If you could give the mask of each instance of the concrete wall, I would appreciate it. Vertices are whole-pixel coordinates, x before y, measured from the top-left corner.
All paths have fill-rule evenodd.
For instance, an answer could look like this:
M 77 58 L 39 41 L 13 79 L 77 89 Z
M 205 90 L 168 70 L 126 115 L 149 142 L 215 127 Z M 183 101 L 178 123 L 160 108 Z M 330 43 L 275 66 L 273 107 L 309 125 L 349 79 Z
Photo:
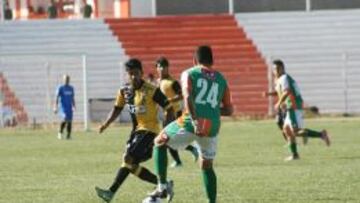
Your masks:
M 235 12 L 249 12 L 268 11 L 272 11 L 301 10 L 305 10 L 305 0 L 253 0 L 249 1 L 245 0 L 234 0 L 234 6 Z
M 360 8 L 360 1 L 358 0 L 312 0 L 312 8 L 315 9 L 332 9 L 349 8 Z
M 131 0 L 131 16 L 138 17 L 148 17 L 152 16 L 152 0 Z
M 217 13 L 228 13 L 228 0 L 157 0 L 157 11 L 158 15 L 192 14 Z M 234 0 L 234 8 L 235 12 L 250 12 L 273 11 L 286 11 L 305 10 L 306 6 L 306 0 Z M 360 0 L 312 0 L 312 9 L 332 9 L 355 8 L 360 8 Z
M 193 14 L 214 13 L 227 13 L 228 11 L 228 1 L 226 0 L 157 0 L 157 11 L 158 15 L 162 15 L 183 14 Z

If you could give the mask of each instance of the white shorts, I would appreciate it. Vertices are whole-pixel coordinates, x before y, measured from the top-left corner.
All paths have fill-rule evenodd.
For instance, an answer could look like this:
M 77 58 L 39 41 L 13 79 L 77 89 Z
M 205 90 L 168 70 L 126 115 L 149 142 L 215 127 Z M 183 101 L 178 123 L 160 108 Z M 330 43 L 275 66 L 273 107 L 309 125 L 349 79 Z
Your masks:
M 285 119 L 284 124 L 284 126 L 288 125 L 289 126 L 293 129 L 296 129 L 294 128 L 300 129 L 304 128 L 304 119 L 303 110 L 296 110 L 290 109 L 288 110 L 287 110 Z
M 214 159 L 216 155 L 217 143 L 217 136 L 215 137 L 200 137 L 191 132 L 186 131 L 184 128 L 179 128 L 176 133 L 176 134 L 169 135 L 167 134 L 169 141 L 168 139 L 167 145 L 172 148 L 175 149 L 184 149 L 190 144 L 194 142 L 198 145 L 198 149 L 202 158 L 205 159 L 209 159 L 213 160 Z

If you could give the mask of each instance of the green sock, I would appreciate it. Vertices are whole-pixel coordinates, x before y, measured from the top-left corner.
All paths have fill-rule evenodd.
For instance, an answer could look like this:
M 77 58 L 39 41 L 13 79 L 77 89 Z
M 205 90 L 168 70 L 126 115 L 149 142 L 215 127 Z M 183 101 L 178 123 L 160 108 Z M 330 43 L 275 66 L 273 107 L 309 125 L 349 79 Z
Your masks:
M 212 168 L 203 170 L 202 169 L 203 181 L 206 191 L 206 194 L 209 200 L 209 203 L 214 203 L 216 202 L 217 188 L 217 182 L 216 175 L 213 169 L 214 168 Z
M 166 146 L 156 146 L 154 152 L 155 167 L 155 171 L 157 174 L 159 178 L 159 180 L 161 184 L 165 184 L 167 179 L 167 153 Z
M 290 143 L 289 145 L 289 149 L 292 154 L 294 155 L 298 155 L 297 148 L 297 144 L 295 143 Z
M 304 129 L 303 132 L 305 136 L 313 138 L 321 138 L 322 134 L 321 132 L 316 131 L 308 129 Z

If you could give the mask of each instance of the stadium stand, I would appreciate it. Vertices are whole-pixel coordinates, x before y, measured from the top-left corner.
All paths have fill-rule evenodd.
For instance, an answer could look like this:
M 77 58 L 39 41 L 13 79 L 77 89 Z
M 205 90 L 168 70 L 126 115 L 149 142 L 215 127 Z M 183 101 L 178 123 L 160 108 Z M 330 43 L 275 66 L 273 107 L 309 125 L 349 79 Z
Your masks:
M 288 72 L 297 79 L 307 104 L 318 106 L 321 112 L 336 113 L 359 113 L 360 111 L 360 70 L 360 10 L 343 10 L 300 12 L 280 12 L 248 13 L 236 14 L 239 26 L 243 27 L 250 38 L 255 42 L 262 54 L 269 60 L 277 58 L 283 59 L 286 65 Z
M 110 19 L 105 20 L 113 31 L 119 38 L 124 48 L 127 55 L 141 59 L 144 63 L 145 70 L 146 74 L 151 73 L 155 73 L 154 64 L 156 59 L 160 56 L 166 56 L 170 61 L 172 71 L 177 79 L 183 70 L 193 65 L 192 60 L 194 51 L 196 46 L 204 44 L 211 45 L 214 51 L 216 69 L 220 70 L 227 78 L 233 93 L 233 99 L 236 106 L 236 115 L 264 116 L 268 110 L 267 100 L 261 97 L 261 92 L 267 88 L 267 71 L 265 62 L 250 39 L 248 39 L 241 27 L 238 27 L 236 21 L 233 16 L 225 15 L 199 15 L 197 16 L 167 16 L 152 18 Z
M 2 116 L 2 121 L 7 120 L 11 123 L 10 125 L 20 124 L 25 123 L 28 121 L 28 117 L 26 112 L 23 106 L 17 98 L 14 93 L 10 88 L 5 77 L 4 77 L 2 73 L 0 73 L 0 93 L 2 96 L 1 101 L 0 108 L 4 108 L 6 107 L 12 110 L 14 114 L 15 115 L 3 115 L 3 112 L 1 116 Z M 6 116 L 10 116 L 13 118 L 5 118 L 3 117 L 8 117 Z
M 49 119 L 49 109 L 53 109 L 49 103 L 53 101 L 55 92 L 55 87 L 61 83 L 61 75 L 66 73 L 71 75 L 71 83 L 75 86 L 76 94 L 77 111 L 75 115 L 75 121 L 80 121 L 83 117 L 83 94 L 82 83 L 83 79 L 82 68 L 82 55 L 86 54 L 86 60 L 88 87 L 88 98 L 112 98 L 123 81 L 120 80 L 124 74 L 121 68 L 121 63 L 127 59 L 121 45 L 109 30 L 108 26 L 101 20 L 38 20 L 34 21 L 11 21 L 2 23 L 0 35 L 0 68 L 7 80 L 9 85 L 14 91 L 26 110 L 30 119 L 36 118 L 38 122 L 43 122 Z

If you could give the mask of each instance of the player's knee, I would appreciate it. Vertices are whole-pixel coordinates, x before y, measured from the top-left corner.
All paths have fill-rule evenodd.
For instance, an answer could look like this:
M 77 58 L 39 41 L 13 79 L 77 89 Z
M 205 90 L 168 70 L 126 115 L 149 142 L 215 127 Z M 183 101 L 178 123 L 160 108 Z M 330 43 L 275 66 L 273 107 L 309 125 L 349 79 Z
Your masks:
M 169 138 L 163 130 L 155 139 L 154 142 L 156 146 L 160 146 L 164 145 L 168 142 Z
M 209 159 L 204 159 L 202 158 L 200 162 L 200 168 L 203 170 L 209 169 L 213 167 L 213 160 Z
M 292 137 L 293 135 L 293 133 L 291 127 L 289 125 L 285 125 L 283 129 L 283 131 L 287 137 Z
M 123 158 L 123 162 L 128 165 L 133 165 L 134 161 L 133 157 L 132 157 L 128 154 L 124 154 Z
M 131 164 L 129 163 L 123 162 L 122 167 L 124 167 L 130 170 L 131 173 L 135 174 L 139 168 L 139 165 L 135 164 Z

